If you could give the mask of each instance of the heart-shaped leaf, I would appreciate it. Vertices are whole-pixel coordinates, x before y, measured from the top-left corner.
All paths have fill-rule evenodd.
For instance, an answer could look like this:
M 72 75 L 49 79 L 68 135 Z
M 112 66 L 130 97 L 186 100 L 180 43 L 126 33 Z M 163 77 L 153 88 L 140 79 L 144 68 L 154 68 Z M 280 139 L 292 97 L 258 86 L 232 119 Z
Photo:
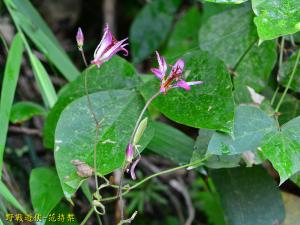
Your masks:
M 113 90 L 109 91 L 103 91 L 94 93 L 90 95 L 93 109 L 98 120 L 102 121 L 100 126 L 99 135 L 96 148 L 97 172 L 105 175 L 122 166 L 125 154 L 125 150 L 137 119 L 144 105 L 143 99 L 135 91 L 123 90 Z M 87 97 L 83 96 L 67 106 L 61 115 L 57 124 L 55 135 L 55 158 L 57 171 L 60 179 L 65 196 L 70 199 L 72 194 L 76 191 L 84 177 L 79 176 L 75 166 L 70 162 L 77 159 L 93 169 L 94 156 L 93 158 L 94 149 L 96 126 L 88 106 Z M 145 132 L 140 142 L 140 151 L 144 149 L 151 139 L 153 135 L 153 129 L 151 129 L 151 123 L 149 123 Z
M 300 117 L 297 117 L 283 125 L 279 131 L 275 131 L 265 136 L 262 145 L 262 151 L 265 156 L 269 159 L 274 167 L 280 175 L 280 183 L 282 183 L 286 180 L 291 176 L 300 170 Z
M 297 0 L 252 0 L 252 6 L 253 10 L 256 15 L 254 21 L 257 27 L 257 29 L 260 40 L 268 40 L 276 38 L 284 35 L 296 33 L 300 30 L 300 2 Z
M 255 151 L 259 147 L 264 136 L 269 133 L 277 130 L 277 128 L 275 120 L 268 116 L 268 115 L 258 108 L 253 106 L 240 106 L 236 109 L 235 116 L 233 134 L 231 135 L 218 132 L 215 132 L 209 144 L 207 154 L 224 155 L 232 155 L 242 153 L 248 151 Z
M 232 128 L 234 111 L 234 104 L 232 96 L 232 86 L 230 77 L 224 65 L 220 60 L 205 52 L 199 50 L 194 52 L 188 53 L 183 56 L 185 63 L 185 70 L 188 75 L 187 78 L 188 81 L 194 80 L 195 81 L 200 80 L 204 82 L 202 85 L 198 85 L 192 86 L 190 91 L 186 91 L 180 88 L 172 89 L 165 95 L 160 95 L 153 103 L 155 107 L 167 117 L 179 123 L 198 128 L 205 128 L 221 130 L 228 133 Z M 159 90 L 159 83 L 158 79 L 153 79 L 146 83 L 140 90 L 147 100 L 152 95 Z
M 116 56 L 109 61 L 105 63 L 99 68 L 93 66 L 84 71 L 81 76 L 74 81 L 66 85 L 62 90 L 56 103 L 49 113 L 46 120 L 43 132 L 44 136 L 44 145 L 49 148 L 54 148 L 54 134 L 57 122 L 61 113 L 67 105 L 76 99 L 85 95 L 86 94 L 85 85 L 85 74 L 87 77 L 87 89 L 89 93 L 93 93 L 101 90 L 122 89 L 130 89 L 138 86 L 141 82 L 133 66 L 125 60 L 120 57 Z

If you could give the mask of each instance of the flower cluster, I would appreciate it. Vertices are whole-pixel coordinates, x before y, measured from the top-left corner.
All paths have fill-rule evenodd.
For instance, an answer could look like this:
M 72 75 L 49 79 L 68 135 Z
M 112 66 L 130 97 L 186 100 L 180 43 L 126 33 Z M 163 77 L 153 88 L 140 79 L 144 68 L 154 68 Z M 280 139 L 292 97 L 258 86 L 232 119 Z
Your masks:
M 189 91 L 192 85 L 197 85 L 204 83 L 201 81 L 196 81 L 186 82 L 183 78 L 183 72 L 185 64 L 182 59 L 178 59 L 172 67 L 168 76 L 167 75 L 168 66 L 164 57 L 160 56 L 156 50 L 157 59 L 158 63 L 158 68 L 150 68 L 154 75 L 160 79 L 160 89 L 158 93 L 162 93 L 166 94 L 170 89 L 175 88 L 183 88 L 187 91 Z M 128 38 L 123 39 L 119 41 L 113 36 L 110 30 L 108 25 L 106 24 L 104 28 L 104 33 L 102 38 L 94 53 L 94 59 L 90 62 L 98 67 L 100 67 L 104 63 L 111 59 L 114 55 L 121 51 L 125 52 L 124 56 L 128 56 L 128 51 L 124 48 L 129 44 L 126 42 Z M 132 179 L 136 179 L 134 171 L 136 166 L 141 158 L 139 154 L 136 160 L 134 162 L 135 152 L 139 150 L 137 150 L 137 141 L 130 140 L 127 146 L 125 154 L 126 160 L 127 171 L 131 171 L 130 172 Z M 136 124 L 136 129 L 134 129 L 132 136 L 133 137 L 141 136 L 146 125 L 145 121 L 140 121 L 138 120 Z M 84 57 L 83 51 L 83 47 L 84 37 L 81 28 L 79 28 L 76 37 L 77 44 Z M 144 109 L 149 105 L 152 100 L 159 95 L 155 95 L 150 99 L 148 101 L 149 104 L 146 104 Z M 140 120 L 143 114 L 146 110 L 143 110 L 140 116 Z M 128 169 L 131 164 L 130 170 Z M 143 129 L 138 129 L 141 127 Z
M 166 93 L 169 89 L 178 87 L 183 88 L 188 91 L 190 90 L 190 86 L 200 84 L 204 83 L 201 81 L 196 81 L 186 82 L 182 77 L 183 71 L 185 64 L 183 60 L 182 59 L 178 59 L 174 65 L 172 66 L 171 71 L 168 77 L 166 77 L 167 67 L 168 67 L 165 58 L 160 56 L 158 52 L 156 50 L 157 60 L 158 60 L 159 68 L 151 68 L 151 70 L 154 74 L 156 76 L 160 79 L 161 83 L 160 90 L 160 92 Z

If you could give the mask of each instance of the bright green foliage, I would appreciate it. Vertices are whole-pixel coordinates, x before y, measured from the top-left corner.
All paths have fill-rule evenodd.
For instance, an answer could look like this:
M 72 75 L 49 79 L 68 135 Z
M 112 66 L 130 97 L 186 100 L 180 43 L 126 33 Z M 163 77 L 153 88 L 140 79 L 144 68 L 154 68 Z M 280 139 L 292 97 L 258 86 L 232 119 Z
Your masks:
M 191 51 L 199 48 L 198 45 L 198 31 L 200 27 L 201 17 L 199 10 L 195 6 L 186 12 L 176 23 L 170 36 L 166 47 L 163 53 L 167 60 L 171 60 L 173 61 L 177 58 L 181 56 L 188 51 Z
M 13 102 L 21 65 L 22 59 L 23 50 L 23 46 L 21 37 L 18 33 L 13 40 L 11 47 L 9 51 L 8 58 L 6 63 L 3 81 L 1 90 L 0 113 L 0 125 L 1 123 L 0 130 L 0 177 L 1 179 L 2 169 L 3 155 L 6 142 L 6 137 L 8 128 L 11 109 Z
M 283 63 L 281 68 L 279 71 L 279 77 L 280 83 L 284 86 L 286 86 L 292 73 L 294 66 L 296 62 L 297 56 L 298 53 L 296 51 L 288 60 Z M 295 73 L 294 78 L 290 86 L 290 89 L 297 92 L 300 92 L 300 67 L 298 64 L 298 66 Z
M 47 217 L 53 208 L 59 203 L 63 196 L 63 194 L 59 180 L 56 172 L 53 168 L 42 167 L 41 168 L 33 169 L 30 176 L 30 192 L 31 200 L 35 213 L 40 213 L 43 217 Z
M 0 183 L 0 195 L 9 203 L 14 207 L 20 211 L 21 212 L 25 214 L 26 212 L 26 210 L 24 208 L 12 194 L 6 186 L 1 180 Z
M 216 188 L 220 195 L 222 204 L 224 211 L 227 224 L 234 225 L 269 225 L 280 224 L 283 220 L 285 215 L 283 203 L 280 194 L 279 190 L 273 179 L 268 174 L 265 170 L 260 167 L 247 168 L 241 167 L 239 168 L 215 170 L 211 171 L 212 178 L 215 184 Z
M 54 148 L 54 134 L 57 122 L 61 113 L 67 105 L 76 99 L 85 95 L 86 94 L 85 87 L 85 75 L 87 75 L 87 87 L 89 93 L 93 93 L 101 90 L 122 89 L 131 89 L 139 85 L 141 82 L 133 66 L 125 60 L 117 56 L 115 56 L 108 62 L 104 64 L 99 68 L 93 66 L 84 71 L 81 76 L 74 81 L 68 84 L 64 87 L 60 93 L 59 98 L 57 102 L 48 115 L 46 121 L 44 128 L 44 145 L 49 148 Z
M 153 126 L 155 129 L 154 137 L 153 138 L 147 147 L 148 149 L 177 163 L 180 164 L 188 163 L 191 157 L 193 150 L 194 140 L 179 130 L 169 125 L 159 122 L 153 122 Z
M 286 180 L 291 176 L 300 170 L 300 117 L 297 117 L 283 125 L 279 131 L 275 131 L 265 136 L 262 145 L 262 151 L 265 156 L 270 160 L 274 167 L 280 175 L 280 183 L 282 183 Z
M 208 154 L 211 156 L 205 161 L 205 166 L 209 167 L 210 168 L 230 168 L 239 166 L 239 164 L 241 160 L 241 156 L 240 154 L 232 155 L 210 155 L 209 151 L 207 153 L 209 142 L 215 132 L 211 130 L 205 129 L 199 129 L 199 134 L 196 140 L 193 153 L 191 160 L 191 162 L 194 162 L 199 160 L 203 158 Z
M 252 0 L 252 6 L 253 10 L 256 15 L 254 21 L 257 27 L 258 34 L 261 41 L 273 39 L 284 35 L 291 34 L 295 33 L 300 30 L 300 1 L 296 0 Z
M 269 133 L 277 130 L 276 121 L 268 116 L 268 115 L 258 108 L 253 106 L 240 106 L 236 109 L 235 116 L 233 133 L 232 135 L 224 134 L 219 132 L 215 132 L 212 138 L 209 143 L 208 150 L 207 154 L 224 155 L 232 155 L 242 153 L 246 151 L 255 151 L 259 147 L 264 136 Z
M 240 4 L 249 0 L 206 0 L 204 1 L 216 3 L 229 4 Z
M 176 12 L 181 0 L 153 0 L 144 7 L 137 16 L 131 25 L 129 39 L 130 43 L 131 51 L 133 55 L 133 62 L 137 63 L 143 60 L 148 56 L 158 49 L 167 37 L 171 27 L 175 12 Z
M 39 105 L 35 103 L 31 102 L 23 101 L 24 102 L 19 102 L 13 105 L 11 111 L 10 117 L 10 121 L 13 123 L 21 123 L 30 119 L 34 116 L 45 115 L 46 113 L 45 109 Z
M 97 172 L 103 175 L 107 174 L 122 166 L 125 154 L 125 150 L 137 119 L 144 105 L 143 99 L 135 91 L 123 90 L 99 91 L 90 95 L 92 106 L 97 118 L 101 123 L 97 145 Z M 83 179 L 76 174 L 76 167 L 72 165 L 71 160 L 80 160 L 93 168 L 93 154 L 95 139 L 95 134 L 96 126 L 88 107 L 87 101 L 87 97 L 84 96 L 70 103 L 67 108 L 63 111 L 57 124 L 55 135 L 55 156 L 56 166 L 66 198 L 70 198 L 77 189 Z M 153 130 L 149 121 L 148 126 L 140 142 L 140 151 L 145 148 L 153 136 Z
M 220 60 L 205 52 L 199 50 L 184 55 L 183 58 L 185 61 L 185 70 L 188 75 L 187 81 L 198 80 L 205 82 L 201 85 L 192 86 L 190 91 L 186 92 L 184 89 L 178 88 L 171 90 L 165 95 L 161 94 L 153 103 L 154 106 L 167 117 L 179 123 L 198 128 L 205 128 L 221 130 L 225 132 L 229 132 L 232 129 L 234 105 L 232 97 L 232 87 L 229 75 L 224 65 Z M 143 96 L 147 99 L 152 95 L 159 90 L 159 80 L 154 77 L 152 81 L 147 82 L 141 90 Z
M 16 23 L 20 26 L 35 44 L 45 55 L 58 69 L 68 80 L 74 80 L 79 74 L 79 72 L 74 66 L 59 44 L 54 35 L 45 22 L 39 14 L 28 0 L 5 0 L 6 6 L 10 9 L 11 15 Z

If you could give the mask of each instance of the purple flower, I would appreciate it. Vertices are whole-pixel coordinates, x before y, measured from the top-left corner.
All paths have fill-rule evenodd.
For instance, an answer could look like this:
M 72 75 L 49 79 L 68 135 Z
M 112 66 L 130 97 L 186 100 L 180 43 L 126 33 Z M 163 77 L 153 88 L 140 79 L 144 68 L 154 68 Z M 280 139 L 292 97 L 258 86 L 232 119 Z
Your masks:
M 125 43 L 128 38 L 126 38 L 120 41 L 117 41 L 114 37 L 109 29 L 109 27 L 106 23 L 104 30 L 104 33 L 102 39 L 100 43 L 97 47 L 94 53 L 94 58 L 91 63 L 96 65 L 99 67 L 105 62 L 107 61 L 118 52 L 120 51 L 124 51 L 126 53 L 123 55 L 127 56 L 128 52 L 124 47 L 128 45 L 128 43 Z
M 131 163 L 133 159 L 134 155 L 134 149 L 132 145 L 132 144 L 129 143 L 127 146 L 126 151 L 126 161 L 129 163 Z
M 138 163 L 141 159 L 141 157 L 138 157 L 132 164 L 130 170 L 130 174 L 132 179 L 135 180 L 136 180 L 135 169 Z
M 79 26 L 76 36 L 77 45 L 80 51 L 81 49 L 82 51 L 83 44 L 84 42 L 84 38 L 83 33 L 80 27 Z
M 182 77 L 183 70 L 185 65 L 183 60 L 182 59 L 178 59 L 174 65 L 173 65 L 170 73 L 168 77 L 166 77 L 167 68 L 167 64 L 165 58 L 160 56 L 158 52 L 156 51 L 157 58 L 159 66 L 159 68 L 151 68 L 151 70 L 154 74 L 156 76 L 161 80 L 160 92 L 166 93 L 169 89 L 178 87 L 183 88 L 187 91 L 191 90 L 190 89 L 190 86 L 195 85 L 201 84 L 204 82 L 200 81 L 196 81 L 186 82 Z

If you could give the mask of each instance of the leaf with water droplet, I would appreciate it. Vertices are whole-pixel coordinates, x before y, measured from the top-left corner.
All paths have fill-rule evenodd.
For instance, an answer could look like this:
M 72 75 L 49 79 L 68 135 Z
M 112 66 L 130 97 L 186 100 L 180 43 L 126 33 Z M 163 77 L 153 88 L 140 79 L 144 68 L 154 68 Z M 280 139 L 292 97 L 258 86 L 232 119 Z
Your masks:
M 256 15 L 254 22 L 256 24 L 260 40 L 268 40 L 276 38 L 281 36 L 295 33 L 300 30 L 299 26 L 300 16 L 300 0 L 252 0 L 252 6 L 253 10 Z
M 235 114 L 234 127 L 232 135 L 225 134 L 220 132 L 215 132 L 211 139 L 209 143 L 208 148 L 207 154 L 211 154 L 220 155 L 227 154 L 231 155 L 238 154 L 248 151 L 255 151 L 260 145 L 261 141 L 265 135 L 273 131 L 277 130 L 276 124 L 273 118 L 271 118 L 264 112 L 260 109 L 254 106 L 250 106 L 242 105 L 237 108 Z

